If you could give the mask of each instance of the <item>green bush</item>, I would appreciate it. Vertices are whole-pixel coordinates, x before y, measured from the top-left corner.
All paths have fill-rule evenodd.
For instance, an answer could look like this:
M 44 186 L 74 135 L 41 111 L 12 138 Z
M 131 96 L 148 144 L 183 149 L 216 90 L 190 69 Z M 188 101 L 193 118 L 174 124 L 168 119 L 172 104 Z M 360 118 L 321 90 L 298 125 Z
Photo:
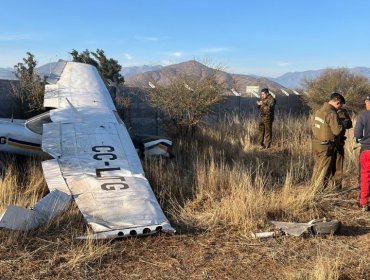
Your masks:
M 33 54 L 27 51 L 27 57 L 23 58 L 23 62 L 21 62 L 14 66 L 16 71 L 16 75 L 20 81 L 12 84 L 12 88 L 11 92 L 15 98 L 16 107 L 19 109 L 21 119 L 22 118 L 29 118 L 37 115 L 45 111 L 43 106 L 44 96 L 44 90 L 45 84 L 43 80 L 34 72 L 37 62 Z

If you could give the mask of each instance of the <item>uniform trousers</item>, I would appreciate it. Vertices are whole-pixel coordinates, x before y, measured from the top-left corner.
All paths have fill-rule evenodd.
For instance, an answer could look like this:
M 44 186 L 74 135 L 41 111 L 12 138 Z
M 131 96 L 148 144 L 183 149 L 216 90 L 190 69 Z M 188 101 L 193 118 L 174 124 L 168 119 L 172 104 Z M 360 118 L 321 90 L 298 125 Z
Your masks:
M 331 180 L 335 186 L 335 188 L 340 189 L 342 185 L 343 168 L 344 150 L 336 147 L 333 143 L 324 145 L 319 141 L 313 140 L 312 146 L 314 157 L 315 162 L 314 167 L 312 178 L 312 183 L 320 185 L 324 189 L 326 188 Z
M 273 120 L 269 119 L 261 119 L 261 120 L 259 124 L 259 131 L 258 140 L 261 146 L 271 147 L 272 137 L 272 128 Z

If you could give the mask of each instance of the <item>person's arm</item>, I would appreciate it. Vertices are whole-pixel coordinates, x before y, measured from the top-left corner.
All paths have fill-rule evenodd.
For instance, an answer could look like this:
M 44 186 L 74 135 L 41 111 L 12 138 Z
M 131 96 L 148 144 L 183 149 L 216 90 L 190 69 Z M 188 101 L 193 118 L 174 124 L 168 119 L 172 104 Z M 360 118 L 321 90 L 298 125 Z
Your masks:
M 343 129 L 349 129 L 353 127 L 353 125 L 349 114 L 347 110 L 343 108 L 339 110 L 338 110 L 337 114 L 338 114 L 340 124 L 341 124 Z
M 326 121 L 330 128 L 334 136 L 338 136 L 341 133 L 342 129 L 342 128 L 338 121 L 338 117 L 336 112 L 333 111 L 329 113 L 326 118 Z
M 349 114 L 347 110 L 344 111 L 345 119 L 345 129 L 348 129 L 353 128 L 353 124 Z
M 275 106 L 276 100 L 272 97 L 268 99 L 270 100 L 267 101 L 267 105 L 269 109 L 273 108 Z
M 354 137 L 357 143 L 359 140 L 363 138 L 364 134 L 363 136 L 364 124 L 363 119 L 363 115 L 364 114 L 360 113 L 359 117 L 356 123 L 356 125 L 354 131 Z

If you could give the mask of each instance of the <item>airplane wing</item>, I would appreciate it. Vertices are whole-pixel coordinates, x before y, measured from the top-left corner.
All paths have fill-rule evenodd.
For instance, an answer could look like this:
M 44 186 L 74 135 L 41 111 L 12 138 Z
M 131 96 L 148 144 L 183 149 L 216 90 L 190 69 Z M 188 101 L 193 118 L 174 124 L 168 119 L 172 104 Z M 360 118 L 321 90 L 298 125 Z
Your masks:
M 50 190 L 57 190 L 72 196 L 87 222 L 92 228 L 94 232 L 93 238 L 111 238 L 155 233 L 160 230 L 170 232 L 174 231 L 159 205 L 148 181 L 145 177 L 140 160 L 124 124 L 117 113 L 110 95 L 95 67 L 87 64 L 69 62 L 65 62 L 59 65 L 61 72 L 60 76 L 55 77 L 56 84 L 47 85 L 45 89 L 44 106 L 56 108 L 50 111 L 51 123 L 43 124 L 42 149 L 55 159 L 43 162 L 43 171 Z

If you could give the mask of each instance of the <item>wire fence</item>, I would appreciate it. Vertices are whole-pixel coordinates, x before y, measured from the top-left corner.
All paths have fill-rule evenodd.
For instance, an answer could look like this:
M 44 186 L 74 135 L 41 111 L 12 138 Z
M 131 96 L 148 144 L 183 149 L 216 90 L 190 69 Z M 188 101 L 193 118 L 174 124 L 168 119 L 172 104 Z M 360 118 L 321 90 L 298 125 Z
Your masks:
M 161 135 L 164 131 L 164 116 L 158 111 L 153 108 L 148 100 L 145 89 L 123 87 L 119 93 L 129 99 L 129 108 L 123 113 L 123 117 L 127 125 L 137 133 L 144 134 Z M 259 113 L 256 103 L 258 99 L 255 97 L 231 96 L 224 96 L 223 101 L 213 107 L 210 113 L 206 116 L 207 120 L 217 121 L 221 120 L 230 115 L 235 115 L 240 117 L 244 117 L 253 114 L 258 115 Z M 288 96 L 276 96 L 276 112 L 281 114 L 300 115 L 308 113 L 308 108 L 304 103 L 301 96 L 294 95 Z M 0 80 L 0 118 L 9 118 L 13 115 L 17 119 L 16 111 L 14 107 L 14 98 L 10 92 L 11 88 L 11 81 L 4 80 Z

